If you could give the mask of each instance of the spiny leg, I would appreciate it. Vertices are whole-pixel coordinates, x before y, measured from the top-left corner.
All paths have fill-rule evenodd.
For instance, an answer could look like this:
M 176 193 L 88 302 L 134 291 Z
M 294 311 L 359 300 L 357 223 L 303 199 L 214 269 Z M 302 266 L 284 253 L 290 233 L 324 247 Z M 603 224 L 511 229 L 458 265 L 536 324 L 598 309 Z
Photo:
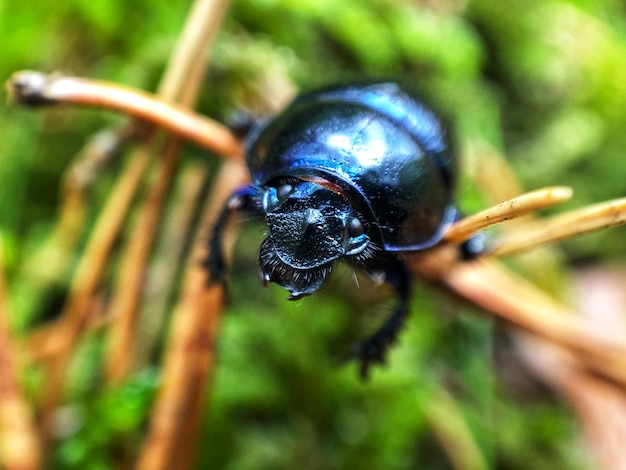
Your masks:
M 383 264 L 385 281 L 393 287 L 399 296 L 399 301 L 391 314 L 377 331 L 357 346 L 352 355 L 360 361 L 360 377 L 367 380 L 370 366 L 374 363 L 384 363 L 387 350 L 397 339 L 399 333 L 405 323 L 410 308 L 410 291 L 411 279 L 406 265 L 400 260 L 393 256 L 385 257 Z M 377 271 L 365 267 L 371 274 Z
M 394 288 L 399 298 L 398 303 L 390 315 L 379 329 L 355 348 L 352 355 L 360 361 L 360 375 L 363 379 L 367 379 L 370 366 L 374 363 L 384 363 L 387 350 L 397 339 L 399 333 L 403 326 L 409 313 L 411 292 L 411 277 L 407 267 L 402 260 L 390 254 L 380 255 L 363 263 L 362 267 L 375 279 L 382 279 Z M 465 261 L 472 261 L 481 255 L 485 250 L 486 240 L 484 233 L 477 233 L 459 246 L 459 257 Z
M 228 275 L 228 268 L 223 251 L 223 237 L 226 229 L 234 213 L 244 212 L 257 217 L 263 214 L 261 207 L 259 192 L 255 186 L 251 185 L 247 185 L 236 189 L 226 202 L 214 224 L 209 242 L 209 253 L 203 265 L 208 269 L 210 282 L 225 282 Z

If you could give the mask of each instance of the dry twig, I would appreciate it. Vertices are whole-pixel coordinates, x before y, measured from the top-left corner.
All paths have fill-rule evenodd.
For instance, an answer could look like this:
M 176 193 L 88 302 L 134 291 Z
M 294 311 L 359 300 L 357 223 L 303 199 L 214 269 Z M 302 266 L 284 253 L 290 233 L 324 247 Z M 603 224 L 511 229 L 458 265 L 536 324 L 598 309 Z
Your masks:
M 30 106 L 46 106 L 56 104 L 79 104 L 110 109 L 151 122 L 199 145 L 226 157 L 240 158 L 242 151 L 241 142 L 224 126 L 207 118 L 202 118 L 192 113 L 186 108 L 176 104 L 167 99 L 160 100 L 147 93 L 113 83 L 59 75 L 46 75 L 39 72 L 27 71 L 15 72 L 7 83 L 7 88 L 12 100 L 17 103 Z
M 151 419 L 149 433 L 140 455 L 137 467 L 143 469 L 188 468 L 193 458 L 194 442 L 202 406 L 203 386 L 212 372 L 214 347 L 223 299 L 222 287 L 218 285 L 206 290 L 206 275 L 191 267 L 183 287 L 183 293 L 174 312 L 174 320 L 163 375 L 162 385 Z M 171 73 L 166 76 L 185 88 L 179 99 L 186 104 L 194 103 L 206 65 L 197 57 L 204 57 L 212 44 L 224 15 L 227 2 L 220 0 L 197 0 L 192 7 L 169 69 Z M 216 124 L 203 131 L 214 137 L 215 151 L 225 151 L 231 156 L 242 158 L 242 144 L 223 127 Z M 197 239 L 197 247 L 203 244 Z
M 453 225 L 444 236 L 444 240 L 450 242 L 463 242 L 475 234 L 487 228 L 499 223 L 523 216 L 532 212 L 555 205 L 568 200 L 572 197 L 573 191 L 570 187 L 556 186 L 536 190 L 508 200 L 475 214 L 462 219 Z
M 31 410 L 22 393 L 19 383 L 19 375 L 17 366 L 18 350 L 9 325 L 9 305 L 5 289 L 2 239 L 0 239 L 0 461 L 2 468 L 9 470 L 33 470 L 39 468 L 41 459 L 41 449 Z
M 59 320 L 60 329 L 57 329 L 57 335 L 47 338 L 48 342 L 53 343 L 43 348 L 58 351 L 58 355 L 54 357 L 48 372 L 49 379 L 46 392 L 43 397 L 42 414 L 44 436 L 49 432 L 54 411 L 61 397 L 67 366 L 76 343 L 85 326 L 92 298 L 100 283 L 110 251 L 122 225 L 137 188 L 149 161 L 149 153 L 142 152 L 129 162 L 122 176 L 117 182 L 92 232 L 92 236 L 76 271 L 69 296 Z

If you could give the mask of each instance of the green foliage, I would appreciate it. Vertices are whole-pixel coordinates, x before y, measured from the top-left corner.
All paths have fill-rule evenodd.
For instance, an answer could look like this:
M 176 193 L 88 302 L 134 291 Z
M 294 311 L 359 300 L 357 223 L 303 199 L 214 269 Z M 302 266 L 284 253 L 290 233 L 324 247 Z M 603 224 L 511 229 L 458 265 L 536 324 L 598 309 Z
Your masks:
M 157 370 L 145 369 L 134 376 L 120 388 L 105 390 L 99 389 L 94 382 L 68 405 L 57 412 L 56 421 L 57 433 L 61 438 L 51 466 L 62 469 L 99 469 L 118 468 L 121 461 L 135 455 L 136 449 L 141 445 L 141 437 L 137 432 L 146 421 L 158 382 Z
M 303 90 L 336 81 L 377 77 L 399 77 L 418 86 L 454 125 L 457 147 L 464 158 L 472 142 L 487 142 L 507 156 L 527 189 L 553 184 L 568 184 L 576 190 L 575 207 L 625 195 L 626 145 L 626 20 L 619 0 L 550 0 L 409 2 L 370 0 L 323 1 L 235 0 L 219 36 L 201 104 L 202 111 L 225 120 L 240 106 L 255 107 L 255 81 L 270 69 L 289 75 Z M 352 344 L 376 326 L 385 301 L 376 288 L 355 288 L 349 272 L 340 273 L 317 296 L 294 303 L 284 302 L 285 293 L 276 288 L 262 289 L 257 277 L 258 229 L 248 224 L 237 247 L 230 308 L 220 333 L 218 365 L 197 453 L 202 468 L 254 469 L 269 468 L 449 468 L 449 461 L 436 433 L 436 408 L 465 425 L 482 461 L 495 468 L 575 468 L 581 465 L 575 446 L 576 432 L 567 411 L 544 391 L 521 398 L 500 382 L 492 367 L 493 327 L 489 321 L 426 286 L 420 286 L 411 319 L 385 369 L 376 370 L 368 384 L 358 381 L 354 365 L 339 366 Z M 15 1 L 0 2 L 0 29 L 3 40 L 2 78 L 19 69 L 62 70 L 154 90 L 190 6 L 185 2 L 79 0 L 65 3 L 46 0 L 33 4 Z M 62 279 L 46 280 L 47 263 L 31 263 L 55 224 L 58 188 L 63 172 L 87 135 L 120 119 L 102 112 L 71 109 L 34 112 L 2 106 L 0 110 L 0 236 L 5 252 L 16 325 L 29 330 L 57 311 L 66 293 L 72 258 Z M 57 468 L 115 468 L 138 449 L 157 383 L 154 365 L 139 372 L 117 390 L 99 388 L 102 364 L 101 337 L 89 335 L 73 366 L 53 464 Z M 624 260 L 623 230 L 613 230 L 566 244 L 570 259 Z M 463 177 L 460 206 L 469 213 L 482 207 L 481 189 Z M 24 378 L 37 397 L 45 392 L 34 371 Z M 109 185 L 115 168 L 105 171 L 94 193 Z M 186 148 L 184 164 L 197 159 L 198 150 Z M 464 430 L 454 427 L 447 438 L 463 440 Z

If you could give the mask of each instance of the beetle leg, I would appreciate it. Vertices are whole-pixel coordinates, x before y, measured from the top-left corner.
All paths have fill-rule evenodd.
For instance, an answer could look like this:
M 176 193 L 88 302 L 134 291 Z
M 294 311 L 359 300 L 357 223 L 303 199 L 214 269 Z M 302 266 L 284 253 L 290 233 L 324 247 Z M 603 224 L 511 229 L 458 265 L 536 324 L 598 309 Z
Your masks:
M 484 232 L 477 232 L 459 245 L 459 255 L 461 260 L 466 261 L 471 261 L 476 259 L 486 251 L 487 237 Z M 463 218 L 462 214 L 457 213 L 454 221 L 457 222 Z
M 471 261 L 476 259 L 486 251 L 487 239 L 486 235 L 482 232 L 479 232 L 463 242 L 459 245 L 461 259 L 465 261 Z
M 390 256 L 384 261 L 384 281 L 392 286 L 396 291 L 399 297 L 399 302 L 391 314 L 377 331 L 368 338 L 356 346 L 353 354 L 360 362 L 360 375 L 364 380 L 368 377 L 370 365 L 374 363 L 384 363 L 387 350 L 397 339 L 398 334 L 404 325 L 409 311 L 410 301 L 410 291 L 411 279 L 406 265 L 398 258 Z M 369 271 L 374 275 L 375 271 Z
M 240 212 L 244 212 L 254 216 L 261 216 L 262 212 L 258 190 L 255 186 L 248 185 L 239 188 L 234 191 L 228 199 L 221 211 L 214 224 L 209 242 L 209 252 L 204 264 L 209 273 L 209 282 L 224 282 L 228 274 L 228 270 L 223 251 L 223 238 L 225 230 L 229 223 L 234 213 Z

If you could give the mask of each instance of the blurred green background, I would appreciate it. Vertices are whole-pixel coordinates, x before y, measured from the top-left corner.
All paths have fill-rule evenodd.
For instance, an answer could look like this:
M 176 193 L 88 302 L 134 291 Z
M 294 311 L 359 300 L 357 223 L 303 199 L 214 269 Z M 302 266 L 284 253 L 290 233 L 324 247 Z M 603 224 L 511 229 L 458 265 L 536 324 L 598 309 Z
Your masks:
M 219 360 L 197 451 L 200 468 L 257 469 L 294 468 L 395 469 L 452 467 L 444 446 L 467 442 L 487 468 L 573 469 L 585 466 L 577 426 L 569 410 L 510 358 L 503 363 L 510 380 L 503 380 L 493 355 L 509 357 L 507 342 L 490 319 L 427 285 L 419 284 L 411 318 L 385 368 L 375 370 L 369 383 L 359 382 L 354 365 L 338 365 L 352 343 L 376 326 L 389 303 L 382 289 L 357 289 L 348 269 L 341 269 L 314 298 L 285 303 L 285 292 L 274 286 L 263 290 L 257 275 L 257 253 L 263 227 L 247 223 L 237 244 L 231 287 L 231 304 L 220 333 Z M 486 188 L 476 182 L 473 148 L 479 143 L 504 154 L 527 190 L 559 183 L 575 188 L 570 208 L 626 195 L 626 8 L 621 0 L 553 0 L 329 1 L 234 0 L 219 35 L 198 110 L 226 122 L 240 107 L 255 108 L 255 83 L 271 68 L 290 77 L 301 90 L 352 79 L 397 77 L 417 85 L 452 123 L 465 170 L 459 190 L 459 207 L 468 214 L 487 205 Z M 58 195 L 62 174 L 87 137 L 101 128 L 124 120 L 104 111 L 69 108 L 35 112 L 1 104 L 0 111 L 0 230 L 16 330 L 25 333 L 47 322 L 60 309 L 79 251 L 56 279 L 46 279 L 46 269 L 33 258 L 57 223 Z M 7 78 L 15 70 L 59 71 L 117 82 L 153 91 L 186 17 L 189 2 L 78 0 L 70 2 L 0 0 L 0 77 Z M 102 337 L 95 333 L 83 342 L 71 372 L 64 414 L 70 423 L 58 437 L 50 468 L 115 468 L 138 448 L 158 383 L 160 351 L 167 334 L 165 330 L 145 366 L 120 388 L 102 390 Z M 622 263 L 626 255 L 623 230 L 616 229 L 565 243 L 558 253 L 567 270 L 584 263 Z M 103 170 L 89 197 L 98 208 L 120 167 L 117 160 Z M 190 145 L 185 147 L 182 166 L 201 164 L 210 175 L 217 159 Z M 23 379 L 30 395 L 42 394 L 37 370 L 26 369 Z M 109 279 L 116 278 L 113 262 Z

